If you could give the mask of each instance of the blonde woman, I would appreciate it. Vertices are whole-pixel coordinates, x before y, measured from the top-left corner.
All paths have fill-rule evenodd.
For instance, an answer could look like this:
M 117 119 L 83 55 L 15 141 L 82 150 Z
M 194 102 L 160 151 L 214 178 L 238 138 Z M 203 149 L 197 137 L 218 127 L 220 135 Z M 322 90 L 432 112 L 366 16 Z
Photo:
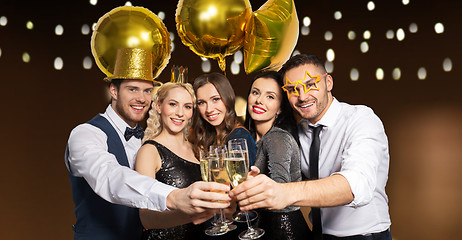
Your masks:
M 147 122 L 147 127 L 143 141 L 144 143 L 138 152 L 136 160 L 136 170 L 140 173 L 154 178 L 162 182 L 178 188 L 185 188 L 197 181 L 201 180 L 199 160 L 195 157 L 192 146 L 187 139 L 190 127 L 196 100 L 192 86 L 187 83 L 165 83 L 157 92 L 154 98 Z M 140 209 L 140 218 L 144 228 L 149 229 L 143 232 L 143 239 L 201 239 L 204 235 L 202 225 L 194 225 L 190 216 L 185 215 L 182 211 L 174 211 L 156 212 Z M 212 194 L 223 195 L 225 194 L 213 193 L 204 191 L 203 194 Z M 210 212 L 208 216 L 213 216 L 213 212 Z M 210 183 L 200 182 L 205 185 Z

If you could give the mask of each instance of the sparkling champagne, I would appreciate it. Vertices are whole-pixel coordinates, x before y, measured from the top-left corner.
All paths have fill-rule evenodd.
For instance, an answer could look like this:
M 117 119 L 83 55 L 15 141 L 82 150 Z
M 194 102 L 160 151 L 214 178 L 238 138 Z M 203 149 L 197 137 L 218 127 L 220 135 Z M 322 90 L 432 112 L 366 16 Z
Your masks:
M 212 179 L 213 181 L 218 183 L 229 184 L 230 182 L 230 180 L 226 171 L 224 168 L 218 168 L 216 169 L 211 169 L 211 173 Z
M 231 181 L 231 186 L 235 187 L 246 180 L 247 175 L 248 171 L 245 158 L 225 158 L 225 167 L 229 177 Z
M 208 182 L 209 180 L 209 160 L 207 159 L 200 159 L 200 164 L 201 176 L 203 181 Z

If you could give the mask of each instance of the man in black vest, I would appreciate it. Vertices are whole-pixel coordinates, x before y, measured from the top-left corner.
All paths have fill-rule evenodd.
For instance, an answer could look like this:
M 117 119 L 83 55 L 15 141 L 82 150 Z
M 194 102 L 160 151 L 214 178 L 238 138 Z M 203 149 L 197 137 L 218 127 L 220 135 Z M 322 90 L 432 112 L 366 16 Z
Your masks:
M 230 198 L 225 194 L 219 194 L 208 190 L 229 191 L 229 187 L 222 184 L 201 182 L 197 182 L 185 189 L 178 189 L 159 182 L 154 179 L 140 174 L 133 170 L 135 163 L 136 154 L 141 145 L 143 129 L 137 124 L 143 120 L 150 106 L 154 84 L 150 51 L 132 48 L 133 49 L 119 49 L 113 76 L 106 78 L 110 83 L 109 90 L 112 99 L 111 103 L 103 114 L 99 114 L 89 121 L 76 127 L 71 132 L 66 150 L 65 162 L 69 173 L 75 207 L 76 223 L 73 227 L 75 239 L 116 240 L 139 239 L 142 231 L 138 213 L 138 208 L 162 211 L 169 209 L 178 209 L 190 215 L 194 223 L 200 223 L 213 216 L 212 208 L 228 208 Z M 218 202 L 212 200 L 220 200 L 226 202 Z

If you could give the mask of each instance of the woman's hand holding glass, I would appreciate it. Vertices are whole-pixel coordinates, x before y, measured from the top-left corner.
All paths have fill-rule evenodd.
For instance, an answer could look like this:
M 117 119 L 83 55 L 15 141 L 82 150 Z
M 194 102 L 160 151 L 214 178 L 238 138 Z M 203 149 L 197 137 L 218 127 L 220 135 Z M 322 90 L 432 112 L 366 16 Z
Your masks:
M 247 179 L 248 171 L 248 154 L 246 155 L 241 146 L 237 144 L 238 145 L 229 144 L 228 152 L 224 159 L 225 167 L 230 180 L 233 187 L 236 187 Z M 239 235 L 239 239 L 255 239 L 259 238 L 264 235 L 265 231 L 260 228 L 255 228 L 251 226 L 251 222 L 247 211 L 244 211 L 244 213 L 248 227 L 248 230 L 244 231 Z
M 204 181 L 213 182 L 229 185 L 229 179 L 223 165 L 223 150 L 219 147 L 211 146 L 210 151 L 201 151 L 200 154 L 201 176 Z M 212 236 L 216 236 L 224 234 L 232 230 L 236 229 L 236 226 L 228 223 L 224 217 L 223 211 L 220 207 L 220 219 L 215 218 L 212 222 L 213 226 L 205 230 L 205 234 Z M 222 194 L 227 194 L 227 192 L 223 191 L 218 192 Z M 228 222 L 232 224 L 232 221 Z

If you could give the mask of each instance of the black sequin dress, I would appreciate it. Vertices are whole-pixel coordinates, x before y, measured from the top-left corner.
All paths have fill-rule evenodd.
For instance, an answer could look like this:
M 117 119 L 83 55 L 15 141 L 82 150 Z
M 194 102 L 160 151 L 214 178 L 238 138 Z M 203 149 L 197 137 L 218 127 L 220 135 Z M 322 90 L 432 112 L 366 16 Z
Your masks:
M 160 170 L 156 174 L 156 179 L 159 181 L 172 186 L 180 188 L 184 188 L 197 181 L 201 181 L 200 169 L 200 165 L 188 161 L 178 156 L 160 143 L 152 140 L 148 140 L 143 144 L 151 144 L 156 147 L 160 156 L 162 163 Z M 191 223 L 186 224 L 166 229 L 150 229 L 143 232 L 142 240 L 167 239 L 183 240 L 192 239 L 204 239 L 206 235 L 204 233 L 204 227 L 201 225 L 195 225 Z M 162 219 L 158 220 L 162 222 Z
M 260 169 L 262 174 L 265 174 L 270 177 L 275 181 L 281 183 L 301 181 L 300 153 L 298 146 L 295 140 L 288 132 L 277 127 L 272 127 L 256 144 L 258 148 L 255 165 Z M 260 240 L 293 240 L 302 239 L 307 240 L 312 239 L 312 234 L 307 224 L 299 207 L 289 206 L 281 210 L 276 210 L 258 209 L 259 217 L 259 227 L 264 229 L 265 233 Z

